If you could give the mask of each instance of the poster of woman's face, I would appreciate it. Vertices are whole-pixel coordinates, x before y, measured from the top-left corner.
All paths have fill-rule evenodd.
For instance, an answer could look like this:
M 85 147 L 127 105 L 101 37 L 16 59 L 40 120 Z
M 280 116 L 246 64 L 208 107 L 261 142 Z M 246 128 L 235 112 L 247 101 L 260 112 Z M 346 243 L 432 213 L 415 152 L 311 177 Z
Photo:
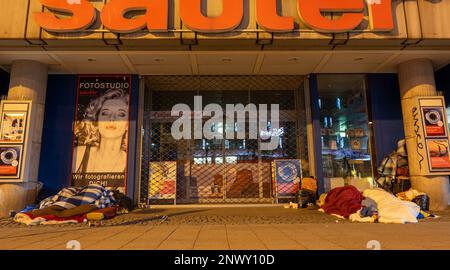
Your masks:
M 129 76 L 95 77 L 84 76 L 79 79 L 77 106 L 74 133 L 74 143 L 72 171 L 72 183 L 76 186 L 83 186 L 94 183 L 101 184 L 106 187 L 115 188 L 124 191 L 126 184 L 126 178 L 128 154 L 129 103 L 131 87 L 131 81 Z
M 3 112 L 2 119 L 2 125 L 1 130 L 0 141 L 9 142 L 23 142 L 23 138 L 25 131 L 26 112 Z

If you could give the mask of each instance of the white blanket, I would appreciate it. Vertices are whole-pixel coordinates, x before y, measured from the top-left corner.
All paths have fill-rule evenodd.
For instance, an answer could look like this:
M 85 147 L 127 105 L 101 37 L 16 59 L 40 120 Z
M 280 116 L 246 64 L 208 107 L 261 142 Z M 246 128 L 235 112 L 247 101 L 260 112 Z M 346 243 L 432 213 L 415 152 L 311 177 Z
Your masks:
M 45 218 L 41 217 L 37 217 L 33 219 L 29 216 L 23 213 L 17 213 L 14 218 L 15 223 L 16 222 L 21 223 L 31 226 L 40 225 L 56 225 L 70 223 L 78 223 L 78 221 L 76 220 L 64 220 L 60 221 L 54 220 L 46 220 Z
M 381 223 L 418 223 L 417 217 L 420 211 L 420 207 L 416 204 L 412 202 L 407 201 L 403 201 L 391 194 L 381 189 L 368 189 L 363 192 L 363 196 L 370 199 L 374 200 L 377 204 L 379 219 L 377 220 Z

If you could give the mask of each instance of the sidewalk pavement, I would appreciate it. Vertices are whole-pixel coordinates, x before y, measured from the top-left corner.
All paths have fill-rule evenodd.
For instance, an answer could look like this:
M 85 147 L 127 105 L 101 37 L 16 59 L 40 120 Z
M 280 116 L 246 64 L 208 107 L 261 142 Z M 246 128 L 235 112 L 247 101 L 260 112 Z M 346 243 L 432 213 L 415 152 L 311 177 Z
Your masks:
M 335 250 L 348 249 L 365 250 L 369 241 L 374 240 L 378 241 L 382 250 L 399 249 L 421 250 L 432 249 L 450 249 L 450 223 L 447 211 L 443 212 L 444 216 L 440 219 L 426 220 L 416 224 L 375 224 L 355 223 L 334 219 L 314 223 L 314 218 L 310 218 L 305 222 L 300 222 L 289 224 L 284 223 L 270 222 L 270 218 L 284 217 L 282 221 L 297 210 L 277 208 L 279 209 L 255 209 L 239 210 L 240 215 L 234 216 L 233 222 L 227 222 L 227 218 L 233 210 L 225 209 L 211 210 L 210 215 L 205 214 L 196 217 L 199 222 L 182 222 L 182 212 L 178 212 L 178 220 L 174 219 L 166 222 L 136 223 L 126 223 L 96 227 L 89 227 L 85 225 L 76 225 L 27 227 L 23 225 L 0 226 L 0 249 L 13 249 L 62 250 L 66 249 L 67 243 L 72 240 L 78 241 L 81 249 L 92 250 L 192 250 Z M 251 213 L 257 213 L 261 216 L 270 217 L 262 222 L 258 219 L 251 219 Z M 184 218 L 188 219 L 200 214 L 196 211 L 188 211 Z M 216 221 L 220 213 L 223 213 L 222 219 L 215 223 L 209 221 L 208 217 L 214 216 Z M 146 220 L 142 217 L 152 215 L 148 212 L 133 214 L 140 216 L 140 220 Z M 294 213 L 296 215 L 318 215 L 308 211 Z M 240 218 L 246 218 L 241 222 L 234 222 Z M 173 213 L 181 209 L 167 211 Z

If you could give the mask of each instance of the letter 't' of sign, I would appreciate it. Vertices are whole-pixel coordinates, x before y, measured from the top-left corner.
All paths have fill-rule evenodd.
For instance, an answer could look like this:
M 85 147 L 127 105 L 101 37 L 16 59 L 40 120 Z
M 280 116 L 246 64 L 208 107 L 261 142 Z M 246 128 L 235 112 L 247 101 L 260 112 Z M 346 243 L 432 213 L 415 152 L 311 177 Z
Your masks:
M 102 22 L 105 27 L 113 32 L 122 33 L 129 33 L 141 30 L 147 26 L 147 29 L 151 31 L 167 31 L 168 27 L 168 0 L 111 0 L 106 4 L 102 10 L 101 17 Z M 145 15 L 134 18 L 125 18 L 125 16 L 128 12 L 135 11 L 139 11 L 141 10 L 145 10 Z
M 243 18 L 244 12 L 244 0 L 222 0 L 222 14 L 217 17 L 207 17 L 202 14 L 201 0 L 180 0 L 180 15 L 183 22 L 189 29 L 200 32 L 225 32 L 230 31 L 239 26 Z
M 298 0 L 298 9 L 300 17 L 305 24 L 316 31 L 323 32 L 346 32 L 355 29 L 362 21 L 364 17 L 363 10 L 364 12 L 364 1 L 362 0 Z M 342 12 L 343 14 L 335 19 L 326 17 L 322 15 L 322 12 Z
M 272 32 L 279 32 L 290 31 L 294 29 L 294 19 L 291 17 L 278 16 L 277 11 L 277 0 L 256 0 L 256 13 L 257 21 L 260 26 L 267 31 Z
M 69 18 L 58 18 L 53 13 L 41 12 L 34 13 L 35 20 L 40 27 L 52 32 L 75 32 L 89 28 L 96 20 L 96 11 L 93 5 L 85 0 L 80 0 L 75 3 L 65 0 L 40 0 L 41 4 L 51 10 L 73 15 Z

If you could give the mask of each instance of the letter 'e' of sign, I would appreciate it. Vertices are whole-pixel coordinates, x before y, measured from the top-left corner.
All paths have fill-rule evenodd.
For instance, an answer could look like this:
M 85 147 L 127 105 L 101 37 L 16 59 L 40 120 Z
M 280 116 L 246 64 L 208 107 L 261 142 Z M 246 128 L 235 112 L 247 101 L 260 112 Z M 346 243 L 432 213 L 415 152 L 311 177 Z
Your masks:
M 298 10 L 301 20 L 309 27 L 320 32 L 330 32 L 334 33 L 351 31 L 360 25 L 364 17 L 364 0 L 313 0 L 315 1 L 307 0 L 298 0 Z M 322 12 L 342 12 L 341 16 L 337 18 L 329 18 L 324 16 Z

